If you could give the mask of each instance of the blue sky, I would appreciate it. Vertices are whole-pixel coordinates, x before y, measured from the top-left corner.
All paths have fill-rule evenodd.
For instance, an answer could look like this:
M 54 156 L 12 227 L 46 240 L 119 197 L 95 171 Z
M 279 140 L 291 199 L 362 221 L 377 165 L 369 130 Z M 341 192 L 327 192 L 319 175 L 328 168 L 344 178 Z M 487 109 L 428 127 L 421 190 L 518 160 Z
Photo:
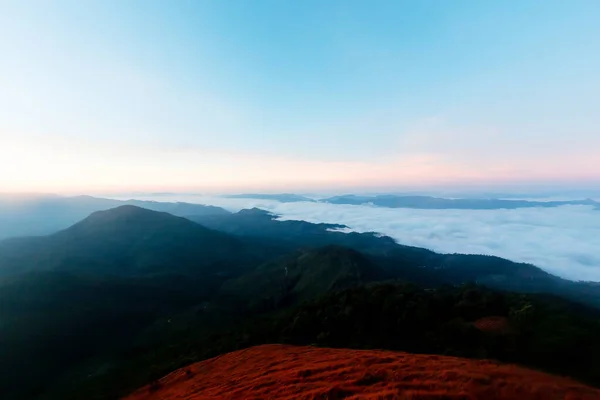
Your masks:
M 330 187 L 394 187 L 531 182 L 589 183 L 600 181 L 600 23 L 600 1 L 398 1 L 182 1 L 0 1 L 0 191 L 175 190 L 297 190 Z

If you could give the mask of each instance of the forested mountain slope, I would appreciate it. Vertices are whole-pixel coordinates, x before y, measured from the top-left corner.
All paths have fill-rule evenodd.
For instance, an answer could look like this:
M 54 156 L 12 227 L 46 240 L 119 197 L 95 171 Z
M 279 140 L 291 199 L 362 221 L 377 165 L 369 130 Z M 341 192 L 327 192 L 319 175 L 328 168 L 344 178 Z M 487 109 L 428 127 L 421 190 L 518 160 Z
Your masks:
M 192 275 L 201 275 L 207 272 L 211 275 L 225 273 L 256 261 L 253 255 L 254 249 L 235 237 L 209 229 L 183 218 L 166 213 L 152 211 L 134 206 L 121 206 L 107 211 L 98 211 L 67 229 L 48 236 L 8 239 L 0 243 L 0 275 L 36 270 L 65 270 L 98 274 L 132 275 L 165 273 L 184 273 Z
M 188 216 L 189 219 L 209 227 L 238 236 L 247 238 L 266 239 L 292 250 L 300 246 L 313 247 L 332 245 L 338 245 L 358 250 L 393 277 L 433 287 L 442 284 L 459 284 L 465 282 L 475 282 L 501 289 L 525 292 L 548 292 L 600 308 L 600 285 L 586 282 L 574 282 L 554 276 L 531 264 L 518 263 L 498 257 L 487 255 L 439 254 L 426 249 L 398 244 L 392 238 L 373 233 L 345 233 L 338 231 L 346 227 L 341 225 L 315 224 L 304 221 L 278 221 L 277 216 L 266 211 L 254 208 L 227 215 L 199 216 Z
M 391 238 L 371 233 L 343 233 L 340 226 L 293 221 L 278 221 L 275 216 L 258 209 L 185 218 L 132 206 L 123 206 L 95 213 L 67 229 L 45 237 L 11 239 L 0 242 L 0 321 L 4 339 L 0 343 L 0 365 L 7 371 L 0 383 L 1 397 L 8 399 L 113 399 L 183 365 L 251 345 L 275 342 L 363 348 L 377 347 L 418 352 L 455 354 L 467 357 L 489 357 L 564 374 L 596 385 L 600 384 L 600 373 L 593 363 L 600 355 L 594 339 L 600 336 L 598 311 L 578 303 L 599 306 L 599 285 L 567 281 L 551 275 L 534 266 L 483 255 L 446 255 L 395 243 Z M 476 286 L 461 286 L 469 282 L 499 289 L 536 295 L 496 292 Z M 478 328 L 501 323 L 502 336 Z M 543 293 L 556 295 L 579 302 L 573 303 Z M 418 286 L 397 285 L 409 281 Z M 34 375 L 34 383 L 23 384 Z

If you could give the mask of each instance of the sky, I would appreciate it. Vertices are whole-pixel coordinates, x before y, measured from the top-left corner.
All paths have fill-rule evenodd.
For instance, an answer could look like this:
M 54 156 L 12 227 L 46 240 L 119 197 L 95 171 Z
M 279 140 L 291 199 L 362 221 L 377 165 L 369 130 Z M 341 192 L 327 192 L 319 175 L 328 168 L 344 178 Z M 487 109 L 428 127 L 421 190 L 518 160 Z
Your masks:
M 0 0 L 0 191 L 74 193 L 129 190 L 168 191 L 295 191 L 341 188 L 386 188 L 495 185 L 562 185 L 597 186 L 600 181 L 600 1 L 526 0 L 487 1 L 467 0 L 383 1 L 155 0 Z

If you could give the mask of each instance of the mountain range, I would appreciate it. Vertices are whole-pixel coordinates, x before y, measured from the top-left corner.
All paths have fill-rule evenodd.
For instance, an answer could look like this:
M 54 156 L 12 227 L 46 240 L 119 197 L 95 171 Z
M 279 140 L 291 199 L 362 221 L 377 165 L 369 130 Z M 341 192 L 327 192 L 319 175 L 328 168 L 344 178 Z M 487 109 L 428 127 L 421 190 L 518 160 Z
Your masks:
M 152 201 L 108 199 L 88 196 L 77 196 L 71 197 L 44 195 L 0 195 L 0 240 L 11 237 L 46 235 L 65 229 L 96 211 L 100 211 L 124 205 L 133 205 L 151 210 L 164 212 L 183 217 L 225 217 L 232 213 L 220 207 L 180 202 L 175 203 Z M 592 206 L 600 210 L 600 203 L 590 199 L 563 201 L 540 201 L 493 199 L 451 199 L 426 196 L 408 196 L 390 195 L 368 196 L 344 195 L 315 200 L 308 197 L 294 194 L 241 194 L 224 196 L 230 198 L 266 200 L 285 202 L 301 202 L 358 205 L 371 205 L 379 207 L 424 209 L 450 209 L 477 210 L 510 209 L 540 207 L 548 208 L 569 205 L 577 205 Z M 330 227 L 336 230 L 336 225 Z
M 502 209 L 537 208 L 549 208 L 570 205 L 577 205 L 592 206 L 599 210 L 600 203 L 591 199 L 556 201 L 538 201 L 511 199 L 489 198 L 446 198 L 418 195 L 376 195 L 372 196 L 348 194 L 324 198 L 317 201 L 322 203 L 352 205 L 367 205 L 390 208 L 431 209 L 489 210 Z M 238 198 L 272 200 L 283 202 L 315 202 L 316 200 L 303 196 L 291 194 L 242 194 L 238 195 L 228 195 L 227 198 Z
M 541 207 L 545 208 L 569 205 L 581 205 L 598 207 L 600 204 L 592 199 L 559 201 L 538 201 L 495 199 L 453 199 L 439 198 L 427 196 L 401 196 L 389 195 L 367 196 L 344 195 L 329 198 L 324 200 L 324 202 L 335 204 L 345 204 L 360 205 L 365 204 L 391 208 L 437 209 L 489 210 L 496 209 L 512 209 Z
M 223 195 L 224 198 L 233 198 L 248 199 L 269 200 L 273 200 L 285 203 L 290 202 L 314 202 L 315 200 L 311 198 L 305 196 L 294 194 L 287 193 L 281 194 L 258 194 L 241 194 Z
M 10 237 L 42 235 L 50 234 L 68 227 L 86 217 L 93 212 L 117 207 L 123 205 L 133 205 L 151 210 L 166 212 L 177 216 L 196 215 L 207 215 L 227 213 L 223 208 L 178 202 L 178 203 L 133 200 L 124 201 L 86 196 L 67 197 L 50 195 L 16 195 L 0 194 L 0 240 Z
M 600 334 L 600 286 L 594 283 L 574 282 L 555 277 L 534 266 L 483 255 L 440 254 L 424 249 L 401 245 L 390 238 L 373 233 L 344 233 L 342 225 L 314 224 L 302 221 L 279 221 L 276 215 L 256 208 L 235 213 L 199 206 L 152 203 L 154 207 L 193 212 L 185 218 L 128 204 L 93 213 L 71 226 L 46 236 L 12 238 L 0 242 L 0 394 L 3 399 L 113 399 L 189 363 L 248 346 L 267 343 L 315 344 L 333 347 L 373 348 L 452 354 L 467 357 L 492 357 L 578 378 L 593 385 L 600 385 L 600 371 L 591 366 L 600 354 L 594 338 Z M 516 334 L 498 337 L 473 329 L 473 322 L 492 315 L 506 319 Z
M 569 281 L 550 274 L 530 264 L 517 263 L 497 257 L 485 255 L 439 254 L 426 249 L 399 244 L 391 238 L 374 233 L 342 233 L 343 225 L 314 224 L 303 221 L 279 221 L 274 214 L 256 208 L 226 215 L 212 216 L 191 216 L 187 218 L 210 228 L 247 238 L 267 240 L 271 243 L 278 243 L 291 249 L 300 246 L 316 247 L 331 245 L 342 246 L 360 251 L 372 262 L 390 274 L 390 278 L 400 279 L 425 285 L 458 284 L 465 282 L 474 282 L 502 289 L 529 292 L 547 292 L 554 293 L 595 306 L 600 305 L 600 286 L 593 283 Z
M 187 219 L 162 212 L 156 212 L 134 206 L 121 206 L 111 210 L 95 212 L 83 220 L 64 230 L 48 236 L 8 239 L 0 242 L 0 275 L 12 274 L 32 270 L 90 271 L 96 274 L 134 276 L 167 273 L 184 273 L 195 276 L 203 276 L 208 270 L 211 275 L 216 270 L 225 275 L 229 268 L 242 268 L 245 262 L 252 260 L 252 249 L 237 238 L 202 226 Z

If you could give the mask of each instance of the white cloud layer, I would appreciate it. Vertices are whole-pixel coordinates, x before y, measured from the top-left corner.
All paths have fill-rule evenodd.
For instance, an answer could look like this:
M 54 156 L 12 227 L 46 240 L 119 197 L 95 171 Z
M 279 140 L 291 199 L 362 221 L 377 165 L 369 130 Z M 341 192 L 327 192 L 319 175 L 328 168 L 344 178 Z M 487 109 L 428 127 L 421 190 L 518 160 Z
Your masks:
M 244 208 L 257 207 L 279 214 L 285 219 L 344 224 L 358 232 L 376 231 L 387 235 L 403 244 L 424 247 L 439 252 L 495 255 L 515 261 L 531 263 L 555 275 L 574 280 L 600 281 L 600 212 L 586 206 L 568 206 L 553 208 L 541 208 L 506 210 L 425 210 L 380 208 L 367 206 L 337 205 L 321 203 L 280 203 L 275 201 L 244 199 L 231 199 L 215 197 L 184 196 L 162 197 L 153 199 L 163 201 L 174 200 L 216 205 L 234 211 Z

